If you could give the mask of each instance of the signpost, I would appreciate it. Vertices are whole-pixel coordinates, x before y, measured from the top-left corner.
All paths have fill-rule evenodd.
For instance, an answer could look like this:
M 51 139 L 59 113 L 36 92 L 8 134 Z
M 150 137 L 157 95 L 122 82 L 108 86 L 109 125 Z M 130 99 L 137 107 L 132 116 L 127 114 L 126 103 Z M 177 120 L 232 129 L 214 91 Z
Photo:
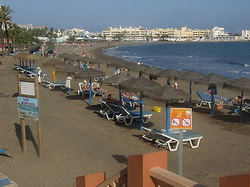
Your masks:
M 42 142 L 41 137 L 41 127 L 39 119 L 39 93 L 38 80 L 36 76 L 34 79 L 30 78 L 22 78 L 19 74 L 17 80 L 19 97 L 17 97 L 18 107 L 18 114 L 20 119 L 21 129 L 21 140 L 22 148 L 23 152 L 27 152 L 26 137 L 25 124 L 25 120 L 29 119 L 32 120 L 36 121 L 37 125 L 38 141 L 38 155 L 40 159 L 41 157 Z
M 179 129 L 179 175 L 183 176 L 183 129 L 190 130 L 192 129 L 192 109 L 190 108 L 170 108 L 170 116 L 169 114 L 170 122 L 170 129 Z

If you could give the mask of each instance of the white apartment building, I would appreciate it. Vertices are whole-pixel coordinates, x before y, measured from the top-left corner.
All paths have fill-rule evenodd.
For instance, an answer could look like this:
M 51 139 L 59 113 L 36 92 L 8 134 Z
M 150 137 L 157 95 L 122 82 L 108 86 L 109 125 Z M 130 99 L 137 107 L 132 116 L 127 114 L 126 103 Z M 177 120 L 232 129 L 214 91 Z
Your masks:
M 212 38 L 225 37 L 229 35 L 229 34 L 225 32 L 224 28 L 218 27 L 213 27 L 210 32 L 209 35 L 210 38 Z
M 81 37 L 85 36 L 89 36 L 89 32 L 84 30 L 85 29 L 72 28 L 74 29 L 67 30 L 63 32 L 63 35 L 73 36 L 77 36 Z
M 250 30 L 242 30 L 242 38 L 248 40 L 250 39 Z
M 103 31 L 102 34 L 107 40 L 119 40 L 136 41 L 146 41 L 148 36 L 149 36 L 149 30 L 145 29 L 142 27 L 120 27 L 116 28 L 110 27 L 109 28 Z
M 33 29 L 33 25 L 31 24 L 18 24 L 18 27 L 28 30 L 32 30 Z

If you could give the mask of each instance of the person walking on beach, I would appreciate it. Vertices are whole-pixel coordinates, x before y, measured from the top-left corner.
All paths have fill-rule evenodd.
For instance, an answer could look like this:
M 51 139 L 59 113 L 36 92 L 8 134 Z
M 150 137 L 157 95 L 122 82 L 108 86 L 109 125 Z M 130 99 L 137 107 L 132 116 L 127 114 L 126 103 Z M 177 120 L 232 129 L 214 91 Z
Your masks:
M 66 87 L 68 90 L 68 95 L 71 95 L 71 82 L 72 78 L 70 74 L 68 74 L 66 80 Z
M 41 84 L 42 80 L 42 76 L 41 78 L 42 74 L 42 71 L 40 67 L 38 67 L 37 70 L 38 80 L 38 84 Z

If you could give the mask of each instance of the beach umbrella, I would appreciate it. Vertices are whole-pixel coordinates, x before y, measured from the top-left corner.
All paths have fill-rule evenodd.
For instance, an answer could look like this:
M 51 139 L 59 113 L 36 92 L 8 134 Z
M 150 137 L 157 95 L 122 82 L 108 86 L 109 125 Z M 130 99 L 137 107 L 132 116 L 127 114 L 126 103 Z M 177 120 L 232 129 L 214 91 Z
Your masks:
M 190 97 L 189 106 L 192 107 L 192 82 L 195 82 L 193 81 L 201 79 L 206 75 L 193 71 L 194 70 L 190 70 L 183 72 L 179 73 L 176 77 L 176 79 L 187 81 L 189 81 L 189 91 Z
M 67 64 L 63 66 L 56 70 L 59 72 L 74 73 L 80 71 L 80 69 L 76 67 L 71 64 Z
M 25 57 L 29 54 L 25 53 L 19 53 L 15 55 L 13 55 L 13 58 L 18 58 L 19 60 L 20 66 L 24 66 L 24 60 L 23 62 L 24 57 Z
M 64 61 L 69 60 L 75 57 L 74 56 L 74 55 L 67 53 L 63 53 L 59 55 L 59 58 L 64 58 Z
M 169 117 L 168 110 L 168 104 L 171 103 L 177 102 L 180 100 L 187 100 L 189 97 L 189 93 L 185 92 L 182 90 L 174 88 L 168 85 L 164 85 L 166 86 L 162 86 L 154 88 L 146 88 L 144 92 L 143 91 L 143 96 L 146 97 L 150 98 L 154 100 L 162 101 L 166 102 L 166 132 L 169 132 L 169 128 L 168 115 Z
M 54 68 L 60 67 L 65 65 L 65 63 L 59 60 L 52 58 L 54 59 L 51 59 L 46 62 L 42 64 L 42 67 L 56 67 Z
M 117 74 L 106 79 L 102 81 L 103 83 L 115 85 L 119 85 L 121 82 L 129 80 L 134 78 L 134 77 L 120 73 L 118 74 Z
M 214 86 L 212 87 L 216 87 L 215 85 L 223 85 L 224 82 L 230 80 L 229 78 L 213 73 L 211 73 L 207 75 L 202 78 L 201 78 L 197 80 L 195 80 L 195 84 L 204 84 L 211 85 L 213 84 Z M 215 93 L 211 92 L 211 96 L 212 110 L 212 116 L 214 113 L 214 94 Z
M 138 65 L 134 66 L 135 67 L 131 70 L 139 72 L 140 71 L 143 73 L 150 75 L 156 75 L 162 72 L 163 70 L 163 69 L 156 67 L 146 65 L 142 64 Z
M 43 58 L 41 56 L 32 54 L 29 54 L 27 55 L 23 58 L 30 61 L 30 70 L 31 68 L 31 61 L 33 61 L 33 68 L 36 69 L 35 66 L 35 60 L 39 60 Z
M 88 78 L 89 80 L 90 85 L 89 94 L 89 105 L 93 104 L 92 103 L 92 78 L 99 77 L 104 77 L 105 75 L 105 73 L 100 71 L 94 70 L 96 69 L 87 68 L 87 69 L 79 71 L 80 72 L 74 73 L 76 78 L 84 78 L 84 79 Z
M 211 73 L 209 74 L 204 76 L 204 77 L 194 81 L 196 85 L 197 84 L 209 84 L 213 83 L 218 84 L 222 84 L 222 86 L 225 81 L 229 81 L 230 79 L 224 76 L 213 73 Z
M 241 91 L 241 95 L 240 110 L 240 124 L 242 121 L 242 106 L 243 102 L 244 92 L 250 92 L 250 79 L 244 78 L 237 78 L 239 79 L 230 80 L 226 82 L 224 82 L 223 87 L 224 88 L 228 88 L 233 89 L 239 91 L 239 90 Z
M 149 87 L 155 88 L 160 86 L 159 84 L 155 82 L 150 80 L 143 77 L 137 77 L 139 78 L 135 78 L 125 81 L 121 82 L 119 85 L 120 89 L 123 89 L 127 91 L 134 92 L 140 92 L 140 101 L 139 99 L 140 107 L 140 130 L 142 130 L 143 123 L 142 118 L 143 109 L 142 104 L 142 96 L 143 90 L 144 92 L 146 88 L 151 88 Z
M 158 74 L 157 74 L 154 76 L 161 77 L 166 77 L 168 81 L 169 80 L 175 80 L 177 76 L 178 78 L 179 74 L 182 74 L 180 73 L 182 72 L 171 69 L 167 69 L 165 70 L 164 70 Z
M 122 99 L 121 98 L 121 90 L 119 85 L 121 82 L 129 80 L 134 78 L 134 77 L 127 75 L 121 74 L 123 73 L 119 73 L 106 79 L 101 82 L 108 84 L 117 85 L 119 86 L 119 95 L 120 103 Z

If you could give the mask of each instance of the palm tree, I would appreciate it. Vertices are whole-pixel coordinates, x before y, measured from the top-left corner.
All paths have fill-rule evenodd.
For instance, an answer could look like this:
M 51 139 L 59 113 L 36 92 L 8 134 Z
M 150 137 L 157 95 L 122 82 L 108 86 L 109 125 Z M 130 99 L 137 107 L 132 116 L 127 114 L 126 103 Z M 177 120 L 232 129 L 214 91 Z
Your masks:
M 10 9 L 10 6 L 6 6 L 2 5 L 0 7 L 0 25 L 2 45 L 2 55 L 3 53 L 4 37 L 4 35 L 2 27 L 4 24 L 6 36 L 8 49 L 8 53 L 10 53 L 9 36 L 8 29 L 8 25 L 11 21 L 12 17 L 9 15 L 14 12 Z

